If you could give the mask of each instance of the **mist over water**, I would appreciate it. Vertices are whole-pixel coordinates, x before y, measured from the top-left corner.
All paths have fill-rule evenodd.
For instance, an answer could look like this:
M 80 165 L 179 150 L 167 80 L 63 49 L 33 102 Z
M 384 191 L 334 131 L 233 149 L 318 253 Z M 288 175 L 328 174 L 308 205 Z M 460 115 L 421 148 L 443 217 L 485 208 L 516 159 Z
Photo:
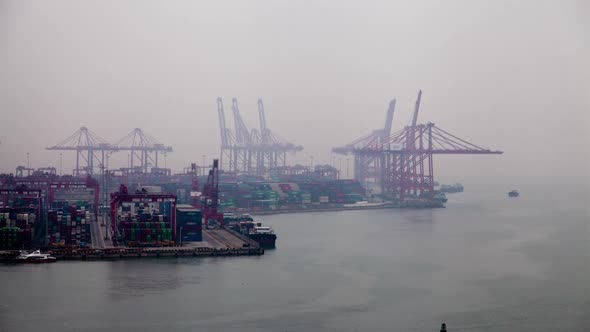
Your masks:
M 520 185 L 521 197 L 511 200 L 505 195 L 511 180 L 500 179 L 494 184 L 465 183 L 466 192 L 450 195 L 447 209 L 360 211 L 278 215 L 262 218 L 278 233 L 277 248 L 259 257 L 186 259 L 149 259 L 108 262 L 64 262 L 43 266 L 0 266 L 0 284 L 5 285 L 0 303 L 0 328 L 7 331 L 37 331 L 41 325 L 48 329 L 96 331 L 104 329 L 159 331 L 166 329 L 229 331 L 435 331 L 443 320 L 454 330 L 481 331 L 536 331 L 583 331 L 590 323 L 587 314 L 590 310 L 590 259 L 588 191 L 580 189 L 576 180 L 558 182 L 538 178 Z

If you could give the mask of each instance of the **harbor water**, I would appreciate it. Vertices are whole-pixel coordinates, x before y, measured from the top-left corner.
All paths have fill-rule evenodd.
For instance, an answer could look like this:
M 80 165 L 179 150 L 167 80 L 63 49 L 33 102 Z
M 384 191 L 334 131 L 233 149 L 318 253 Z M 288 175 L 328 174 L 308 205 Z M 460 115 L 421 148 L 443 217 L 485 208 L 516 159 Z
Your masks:
M 519 181 L 519 198 L 508 198 L 509 184 L 464 183 L 466 192 L 450 194 L 446 209 L 348 211 L 264 216 L 262 220 L 274 228 L 278 236 L 276 250 L 268 250 L 264 256 L 211 258 L 169 258 L 86 262 L 74 261 L 43 265 L 0 265 L 0 331 L 242 331 L 436 331 L 443 320 L 451 331 L 586 331 L 590 326 L 590 195 L 587 180 L 569 178 L 550 183 L 543 180 Z

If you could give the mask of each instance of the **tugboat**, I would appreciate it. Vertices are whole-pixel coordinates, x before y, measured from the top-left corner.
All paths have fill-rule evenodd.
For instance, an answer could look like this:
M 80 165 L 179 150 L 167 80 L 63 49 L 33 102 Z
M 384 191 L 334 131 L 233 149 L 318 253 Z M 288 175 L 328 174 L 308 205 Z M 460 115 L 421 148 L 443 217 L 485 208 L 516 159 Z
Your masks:
M 511 190 L 508 194 L 509 197 L 517 197 L 519 196 L 519 192 L 516 190 Z
M 21 263 L 52 263 L 56 261 L 57 259 L 49 254 L 44 254 L 39 251 L 41 250 L 36 250 L 31 253 L 21 252 L 20 255 L 15 258 L 15 261 Z

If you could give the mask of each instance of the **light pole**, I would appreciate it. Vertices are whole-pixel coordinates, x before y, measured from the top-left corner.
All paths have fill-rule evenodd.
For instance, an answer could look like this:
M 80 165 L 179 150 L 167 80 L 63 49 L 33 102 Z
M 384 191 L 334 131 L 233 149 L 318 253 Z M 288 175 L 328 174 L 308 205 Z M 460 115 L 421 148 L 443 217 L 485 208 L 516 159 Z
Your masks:
M 26 153 L 27 159 L 27 168 L 30 168 L 30 163 L 29 152 Z
M 58 154 L 60 155 L 60 177 L 62 174 L 62 153 Z
M 204 169 L 207 165 L 206 164 L 206 155 L 204 154 L 202 156 L 203 160 L 203 164 L 202 165 Z
M 104 164 L 101 164 L 103 187 L 104 196 L 103 197 L 103 205 L 101 209 L 102 218 L 102 222 L 105 226 L 105 239 L 107 240 L 109 239 L 109 235 L 107 219 L 107 212 L 106 208 L 108 199 L 107 180 L 107 176 L 108 170 L 105 169 Z M 107 161 L 108 159 L 108 154 L 107 156 Z
M 180 237 L 179 235 L 180 242 L 180 246 L 182 246 L 182 234 L 183 226 L 180 226 Z
M 339 158 L 339 168 L 338 170 L 339 174 L 339 178 L 340 178 L 342 166 L 342 158 Z

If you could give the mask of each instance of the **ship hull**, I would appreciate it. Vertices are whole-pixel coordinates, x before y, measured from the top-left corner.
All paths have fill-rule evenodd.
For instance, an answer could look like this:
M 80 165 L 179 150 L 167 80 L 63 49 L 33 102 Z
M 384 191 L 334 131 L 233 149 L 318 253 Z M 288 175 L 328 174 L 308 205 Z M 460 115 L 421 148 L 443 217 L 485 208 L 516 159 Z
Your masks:
M 247 234 L 248 237 L 255 241 L 263 248 L 267 249 L 276 247 L 276 238 L 277 238 L 276 234 Z
M 27 264 L 38 264 L 53 263 L 57 261 L 57 259 L 56 258 L 53 258 L 49 259 L 29 260 L 22 260 L 18 259 L 14 260 L 18 263 Z

